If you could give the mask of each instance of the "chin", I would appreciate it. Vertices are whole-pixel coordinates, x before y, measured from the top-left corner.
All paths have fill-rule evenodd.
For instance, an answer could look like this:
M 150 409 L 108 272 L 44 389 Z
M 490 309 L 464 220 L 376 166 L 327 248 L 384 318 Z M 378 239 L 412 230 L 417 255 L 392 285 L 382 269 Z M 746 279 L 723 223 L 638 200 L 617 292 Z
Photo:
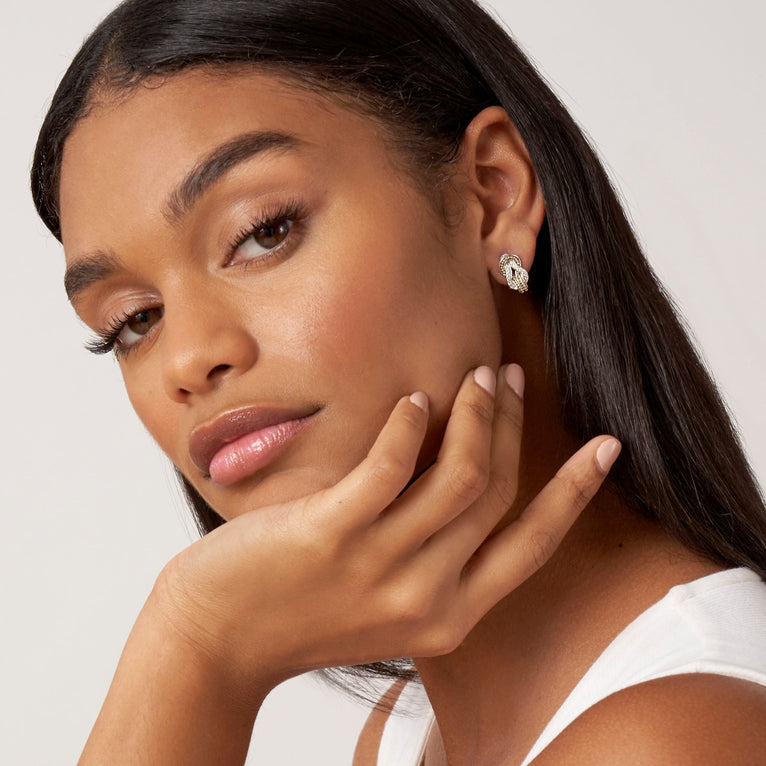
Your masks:
M 237 485 L 217 490 L 212 497 L 208 492 L 207 502 L 227 521 L 246 513 L 263 507 L 289 503 L 328 488 L 338 482 L 346 474 L 340 473 L 336 478 L 328 470 L 311 467 L 304 467 L 279 471 L 263 476 L 257 476 L 241 482 Z

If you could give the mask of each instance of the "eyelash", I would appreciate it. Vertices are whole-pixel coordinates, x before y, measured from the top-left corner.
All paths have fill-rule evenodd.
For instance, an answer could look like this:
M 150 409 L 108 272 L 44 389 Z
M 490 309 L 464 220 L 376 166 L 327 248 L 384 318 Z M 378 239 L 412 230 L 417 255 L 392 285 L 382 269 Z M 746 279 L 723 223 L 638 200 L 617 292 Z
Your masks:
M 262 256 L 242 263 L 244 267 L 270 260 L 274 257 L 284 257 L 287 249 L 286 245 L 295 239 L 293 229 L 302 222 L 305 217 L 305 205 L 300 199 L 292 199 L 276 207 L 264 211 L 259 218 L 241 229 L 228 245 L 226 263 L 228 264 L 234 256 L 238 248 L 261 229 L 273 226 L 288 221 L 292 224 L 290 232 L 284 240 Z
M 134 313 L 129 313 L 125 312 L 117 317 L 111 319 L 107 327 L 102 330 L 98 331 L 95 337 L 88 341 L 85 345 L 86 350 L 94 354 L 101 355 L 113 351 L 118 358 L 127 356 L 130 352 L 139 342 L 123 347 L 117 343 L 118 337 L 124 328 L 126 324 L 138 311 Z
M 305 205 L 301 200 L 293 199 L 272 210 L 267 210 L 255 221 L 242 229 L 227 246 L 226 265 L 230 263 L 238 248 L 261 229 L 275 226 L 287 221 L 291 222 L 291 227 L 285 239 L 259 257 L 237 264 L 245 268 L 259 263 L 286 256 L 288 249 L 285 243 L 292 242 L 295 238 L 293 231 L 305 216 Z M 118 343 L 118 338 L 127 323 L 138 313 L 156 308 L 156 306 L 145 306 L 132 313 L 125 312 L 110 320 L 106 328 L 97 332 L 95 337 L 85 343 L 86 350 L 97 355 L 107 354 L 113 351 L 118 358 L 124 358 L 141 344 L 142 339 L 124 347 Z

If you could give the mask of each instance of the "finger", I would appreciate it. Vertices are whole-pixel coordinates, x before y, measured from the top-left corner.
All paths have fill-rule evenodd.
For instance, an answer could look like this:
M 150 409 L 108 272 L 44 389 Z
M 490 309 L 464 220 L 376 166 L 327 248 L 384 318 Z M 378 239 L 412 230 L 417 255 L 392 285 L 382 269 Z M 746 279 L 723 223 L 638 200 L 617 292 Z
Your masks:
M 515 521 L 481 546 L 464 571 L 462 595 L 467 607 L 476 611 L 476 621 L 504 596 L 513 590 L 544 564 L 555 551 L 568 530 L 599 489 L 621 449 L 620 442 L 613 437 L 602 437 L 591 440 L 568 460 Z
M 490 487 L 507 511 L 515 500 L 518 487 L 518 474 L 524 416 L 524 405 L 523 401 L 525 378 L 522 368 L 517 364 L 510 364 L 501 369 L 499 379 L 501 393 L 496 404 L 496 413 L 492 439 L 492 453 L 490 471 Z
M 518 487 L 518 474 L 523 422 L 523 407 L 524 373 L 519 365 L 514 364 L 501 368 L 498 376 L 498 386 L 492 435 L 489 480 L 485 492 L 466 510 L 433 536 L 429 543 L 428 557 L 433 557 L 434 561 L 465 562 L 471 556 L 509 510 L 515 501 Z
M 491 435 L 494 413 L 495 374 L 487 367 L 479 367 L 465 377 L 454 402 L 437 460 L 389 509 L 383 522 L 386 534 L 394 546 L 408 550 L 421 545 L 428 538 L 472 504 L 486 488 L 490 467 Z
M 328 491 L 328 500 L 323 502 L 324 506 L 331 509 L 352 504 L 354 508 L 353 519 L 368 523 L 393 502 L 412 477 L 428 424 L 428 397 L 421 391 L 398 401 L 365 459 L 337 484 Z

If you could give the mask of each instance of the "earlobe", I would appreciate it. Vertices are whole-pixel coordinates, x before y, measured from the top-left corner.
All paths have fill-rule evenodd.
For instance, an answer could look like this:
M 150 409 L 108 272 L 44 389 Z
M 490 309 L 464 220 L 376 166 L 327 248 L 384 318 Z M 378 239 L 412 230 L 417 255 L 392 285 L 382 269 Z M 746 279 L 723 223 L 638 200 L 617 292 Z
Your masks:
M 470 194 L 480 206 L 481 222 L 480 230 L 481 248 L 487 267 L 495 280 L 521 292 L 526 291 L 529 270 L 534 259 L 538 234 L 545 218 L 545 206 L 536 176 L 524 142 L 506 112 L 500 107 L 489 107 L 478 114 L 466 128 L 461 149 L 461 161 L 470 181 Z

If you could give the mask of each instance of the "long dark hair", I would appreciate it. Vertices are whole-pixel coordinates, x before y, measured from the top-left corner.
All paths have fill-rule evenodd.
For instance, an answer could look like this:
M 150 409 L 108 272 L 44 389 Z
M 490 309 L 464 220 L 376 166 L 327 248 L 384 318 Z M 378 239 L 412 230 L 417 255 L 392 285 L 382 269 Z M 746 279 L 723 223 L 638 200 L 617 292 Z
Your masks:
M 689 548 L 728 566 L 748 566 L 766 579 L 766 508 L 723 402 L 667 296 L 646 261 L 605 172 L 579 128 L 508 34 L 472 0 L 127 0 L 105 19 L 86 41 L 61 82 L 41 130 L 32 167 L 32 191 L 40 216 L 59 239 L 58 188 L 62 149 L 67 136 L 98 95 L 119 92 L 190 67 L 223 68 L 250 66 L 273 69 L 314 90 L 341 95 L 383 122 L 418 174 L 438 185 L 439 173 L 455 159 L 464 129 L 478 112 L 490 104 L 504 107 L 525 141 L 542 190 L 547 213 L 537 248 L 531 281 L 544 318 L 547 357 L 559 380 L 564 424 L 582 441 L 604 432 L 618 436 L 625 447 L 609 481 L 631 507 L 655 520 Z M 183 478 L 182 482 L 203 534 L 224 522 Z M 357 674 L 408 675 L 413 671 L 404 663 L 378 663 L 354 669 Z

